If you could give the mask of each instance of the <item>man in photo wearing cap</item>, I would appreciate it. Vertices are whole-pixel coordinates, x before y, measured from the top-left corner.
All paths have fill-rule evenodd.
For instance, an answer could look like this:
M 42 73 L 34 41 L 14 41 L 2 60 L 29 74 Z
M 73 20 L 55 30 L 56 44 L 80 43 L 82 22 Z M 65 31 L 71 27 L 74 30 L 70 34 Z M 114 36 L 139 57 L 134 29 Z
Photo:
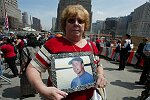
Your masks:
M 77 58 L 74 58 L 68 63 L 69 65 L 72 64 L 74 72 L 77 74 L 77 77 L 72 80 L 71 84 L 71 88 L 74 88 L 78 86 L 83 85 L 90 83 L 93 83 L 94 81 L 93 76 L 87 72 L 85 71 L 84 66 L 83 60 L 79 57 L 75 57 Z

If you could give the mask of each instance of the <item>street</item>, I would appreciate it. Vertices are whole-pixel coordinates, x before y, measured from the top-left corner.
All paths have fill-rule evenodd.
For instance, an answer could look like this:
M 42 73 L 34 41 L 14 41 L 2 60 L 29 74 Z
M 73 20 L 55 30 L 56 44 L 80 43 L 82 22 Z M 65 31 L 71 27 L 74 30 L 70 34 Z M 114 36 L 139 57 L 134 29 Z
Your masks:
M 126 66 L 126 69 L 124 71 L 120 71 L 116 70 L 118 68 L 118 64 L 114 64 L 109 62 L 110 61 L 102 60 L 101 60 L 105 71 L 107 80 L 108 82 L 108 86 L 106 87 L 107 97 L 108 100 L 139 100 L 139 96 L 141 95 L 141 91 L 144 90 L 143 87 L 143 86 L 138 85 L 133 82 L 138 81 L 142 70 L 138 69 L 136 69 L 132 66 Z
M 120 71 L 116 70 L 118 67 L 118 62 L 106 61 L 108 60 L 101 59 L 102 64 L 104 68 L 106 78 L 108 82 L 108 84 L 106 88 L 107 96 L 107 100 L 139 100 L 139 96 L 141 95 L 141 91 L 144 90 L 143 86 L 138 85 L 133 82 L 140 80 L 139 79 L 140 75 L 142 71 L 141 69 L 136 69 L 132 66 L 126 66 L 126 69 L 124 71 Z M 0 99 L 3 100 L 19 100 L 20 95 L 19 84 L 19 77 L 15 77 L 17 78 L 11 78 L 12 82 L 11 84 L 7 84 L 9 83 L 2 81 L 4 80 L 0 80 L 1 87 L 0 88 L 0 94 L 2 97 Z M 32 97 L 24 99 L 25 100 L 39 100 L 41 98 L 38 93 L 36 96 L 37 97 Z M 48 73 L 44 73 L 43 78 L 43 79 L 46 84 L 47 74 Z M 11 75 L 11 72 L 7 76 L 7 77 L 11 77 L 9 75 Z M 7 70 L 6 71 L 7 73 Z

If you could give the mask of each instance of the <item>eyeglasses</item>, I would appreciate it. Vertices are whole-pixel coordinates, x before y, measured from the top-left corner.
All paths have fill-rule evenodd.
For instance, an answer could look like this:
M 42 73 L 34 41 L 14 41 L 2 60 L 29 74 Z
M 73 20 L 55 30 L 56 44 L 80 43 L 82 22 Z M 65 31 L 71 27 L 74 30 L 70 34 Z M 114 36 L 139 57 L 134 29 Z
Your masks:
M 80 25 L 81 24 L 86 23 L 81 19 L 75 19 L 71 18 L 67 20 L 68 23 L 73 24 L 77 21 Z

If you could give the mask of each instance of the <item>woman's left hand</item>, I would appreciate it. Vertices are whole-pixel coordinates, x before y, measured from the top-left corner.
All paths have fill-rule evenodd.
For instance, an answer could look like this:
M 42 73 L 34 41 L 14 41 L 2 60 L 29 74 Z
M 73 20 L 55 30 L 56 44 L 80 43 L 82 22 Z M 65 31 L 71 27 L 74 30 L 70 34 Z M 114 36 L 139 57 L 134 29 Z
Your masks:
M 96 87 L 101 87 L 102 88 L 106 87 L 107 83 L 107 81 L 104 76 L 105 75 L 99 74 L 98 73 L 98 78 L 96 83 Z

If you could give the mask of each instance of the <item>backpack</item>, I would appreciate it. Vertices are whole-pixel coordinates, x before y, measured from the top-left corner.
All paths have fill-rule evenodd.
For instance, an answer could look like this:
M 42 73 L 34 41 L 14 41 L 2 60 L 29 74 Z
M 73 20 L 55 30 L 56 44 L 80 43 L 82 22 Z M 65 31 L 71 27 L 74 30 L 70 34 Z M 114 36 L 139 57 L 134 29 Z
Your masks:
M 115 50 L 115 52 L 120 52 L 120 46 L 118 45 Z
M 25 53 L 26 56 L 28 60 L 27 61 L 25 65 L 25 69 L 24 72 L 25 72 L 28 65 L 32 59 L 31 59 L 29 50 L 26 46 L 27 54 Z M 24 52 L 24 51 L 23 50 L 23 52 Z
M 131 47 L 129 43 L 128 43 L 126 47 L 126 50 L 129 51 L 131 50 Z

